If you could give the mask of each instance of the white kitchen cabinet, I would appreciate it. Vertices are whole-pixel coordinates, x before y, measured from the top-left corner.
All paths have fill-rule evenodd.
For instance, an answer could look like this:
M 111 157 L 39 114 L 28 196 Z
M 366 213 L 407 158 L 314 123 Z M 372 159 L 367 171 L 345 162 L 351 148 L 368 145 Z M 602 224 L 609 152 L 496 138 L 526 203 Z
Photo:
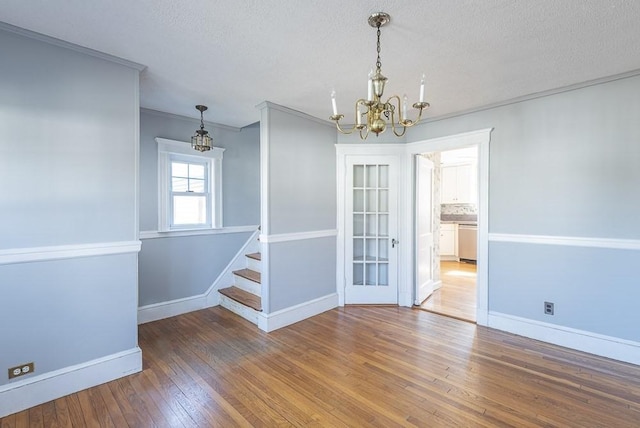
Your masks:
M 440 223 L 440 257 L 445 259 L 452 260 L 457 259 L 457 224 L 449 223 Z
M 471 164 L 464 164 L 462 165 L 443 166 L 441 178 L 441 203 L 445 204 L 464 203 L 477 203 L 477 189 L 476 168 Z

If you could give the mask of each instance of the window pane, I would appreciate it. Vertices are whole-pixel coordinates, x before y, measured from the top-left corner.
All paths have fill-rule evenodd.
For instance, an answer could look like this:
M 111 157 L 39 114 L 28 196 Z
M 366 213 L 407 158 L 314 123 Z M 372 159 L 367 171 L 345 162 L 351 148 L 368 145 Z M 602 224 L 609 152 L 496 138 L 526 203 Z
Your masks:
M 204 196 L 173 196 L 173 217 L 175 225 L 198 224 L 206 224 L 206 212 L 207 198 Z
M 205 177 L 205 167 L 204 165 L 194 164 L 190 164 L 189 167 L 189 177 L 191 178 L 204 179 Z
M 355 214 L 353 217 L 353 235 L 356 236 L 363 236 L 364 234 L 364 215 L 359 214 Z
M 353 170 L 353 187 L 359 188 L 364 187 L 364 166 L 362 165 L 354 165 Z
M 353 285 L 363 285 L 364 283 L 364 276 L 363 271 L 364 265 L 361 263 L 355 263 L 353 266 Z
M 376 263 L 366 263 L 365 272 L 365 285 L 377 285 L 376 270 Z
M 366 225 L 365 227 L 367 236 L 377 236 L 377 232 L 376 215 L 374 214 L 367 214 L 366 217 Z
M 388 236 L 388 215 L 384 214 L 386 215 L 380 215 L 379 218 L 378 236 L 384 236 L 384 237 Z
M 378 193 L 379 197 L 378 198 L 378 204 L 379 212 L 388 212 L 388 190 L 379 190 Z
M 378 285 L 382 285 L 384 286 L 388 285 L 388 264 L 384 263 L 386 264 L 379 264 L 378 267 Z
M 172 162 L 172 173 L 171 171 L 172 176 L 188 177 L 188 164 L 186 163 L 176 162 Z
M 184 178 L 176 177 L 172 177 L 172 191 L 175 192 L 187 192 L 188 190 L 188 179 Z
M 353 240 L 353 259 L 356 260 L 360 260 L 360 261 L 364 260 L 364 244 L 363 239 L 359 239 L 357 238 Z
M 354 206 L 353 211 L 356 212 L 363 212 L 364 210 L 364 191 L 362 190 L 354 190 L 353 204 Z
M 388 188 L 389 186 L 389 166 L 387 165 L 380 165 L 379 168 L 379 186 L 377 187 L 384 188 Z
M 373 261 L 377 260 L 377 239 L 366 239 L 366 253 L 365 260 L 369 261 Z
M 377 166 L 375 165 L 367 165 L 366 168 L 366 187 L 369 188 L 373 188 L 378 187 L 377 176 Z
M 200 193 L 204 193 L 205 191 L 205 181 L 201 179 L 190 179 L 189 182 L 189 191 Z

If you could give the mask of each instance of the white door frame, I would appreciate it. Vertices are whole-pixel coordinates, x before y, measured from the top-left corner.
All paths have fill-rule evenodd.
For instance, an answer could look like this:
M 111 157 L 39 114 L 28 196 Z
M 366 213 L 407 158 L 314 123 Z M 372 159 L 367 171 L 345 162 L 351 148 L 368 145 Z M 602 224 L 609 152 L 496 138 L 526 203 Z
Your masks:
M 404 144 L 405 150 L 404 159 L 408 168 L 402 169 L 402 175 L 400 179 L 400 189 L 405 196 L 401 195 L 399 239 L 409 243 L 412 249 L 415 245 L 413 194 L 415 196 L 415 168 L 412 161 L 413 156 L 422 153 L 443 151 L 472 146 L 478 146 L 478 243 L 477 266 L 477 298 L 476 317 L 478 325 L 488 325 L 488 184 L 490 135 L 493 128 L 475 131 Z M 399 300 L 399 306 L 412 306 L 415 292 L 415 282 L 412 275 L 415 270 L 415 257 L 413 253 L 407 256 L 405 253 L 400 261 Z M 410 278 L 402 278 L 409 274 Z
M 478 180 L 479 186 L 478 207 L 477 302 L 476 318 L 477 324 L 486 326 L 488 322 L 488 198 L 489 152 L 490 135 L 493 127 L 459 134 L 404 144 L 336 144 L 337 224 L 338 231 L 337 246 L 336 286 L 339 299 L 339 305 L 343 307 L 345 300 L 345 224 L 346 159 L 346 155 L 399 155 L 398 200 L 398 302 L 399 306 L 412 307 L 415 290 L 415 238 L 414 221 L 415 171 L 413 156 L 423 153 L 442 151 L 478 145 Z

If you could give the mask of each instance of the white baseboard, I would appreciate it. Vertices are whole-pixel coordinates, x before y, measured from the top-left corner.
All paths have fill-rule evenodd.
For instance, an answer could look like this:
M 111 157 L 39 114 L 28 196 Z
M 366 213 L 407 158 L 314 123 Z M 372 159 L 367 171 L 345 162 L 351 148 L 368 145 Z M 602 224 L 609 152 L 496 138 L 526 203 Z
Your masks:
M 338 293 L 334 293 L 284 309 L 269 314 L 259 313 L 258 322 L 258 326 L 262 331 L 270 332 L 311 317 L 334 308 L 338 306 Z
M 143 324 L 149 322 L 167 318 L 198 310 L 208 307 L 207 296 L 202 294 L 185 298 L 143 306 L 138 308 L 138 324 Z
M 489 312 L 487 327 L 493 328 L 561 346 L 633 364 L 640 365 L 640 343 L 623 339 L 538 321 L 495 312 Z
M 0 418 L 52 400 L 138 372 L 142 370 L 142 353 L 139 347 L 90 361 L 1 386 L 0 391 Z

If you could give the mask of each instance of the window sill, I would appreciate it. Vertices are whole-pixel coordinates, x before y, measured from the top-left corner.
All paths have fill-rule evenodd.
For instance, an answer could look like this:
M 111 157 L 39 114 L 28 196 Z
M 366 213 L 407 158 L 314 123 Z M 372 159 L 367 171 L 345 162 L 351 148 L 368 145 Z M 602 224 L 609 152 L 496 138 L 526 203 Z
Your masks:
M 213 235 L 221 234 L 254 232 L 258 229 L 258 225 L 250 225 L 246 226 L 237 226 L 217 228 L 182 229 L 166 231 L 157 231 L 153 230 L 147 231 L 139 231 L 139 239 L 143 240 L 147 239 L 168 238 L 190 236 Z

